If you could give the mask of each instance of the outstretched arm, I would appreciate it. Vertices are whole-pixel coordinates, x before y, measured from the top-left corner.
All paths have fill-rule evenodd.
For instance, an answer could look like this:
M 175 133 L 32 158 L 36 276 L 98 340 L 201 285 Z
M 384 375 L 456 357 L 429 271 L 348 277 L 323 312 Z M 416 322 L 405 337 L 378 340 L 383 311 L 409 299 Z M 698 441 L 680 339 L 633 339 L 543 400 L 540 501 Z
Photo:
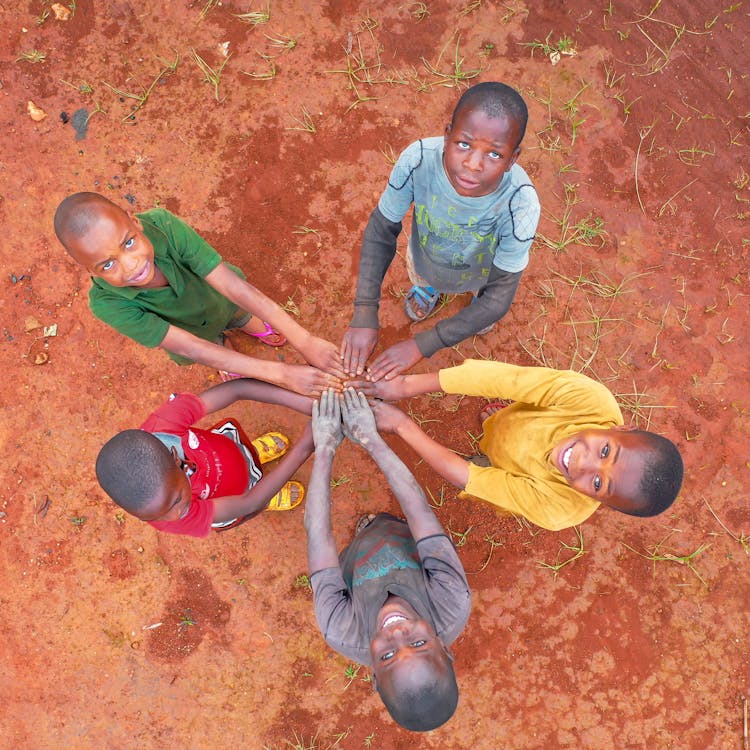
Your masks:
M 337 377 L 341 378 L 345 375 L 339 358 L 338 348 L 332 343 L 313 335 L 300 325 L 276 303 L 251 284 L 232 271 L 223 261 L 204 278 L 214 288 L 241 308 L 257 316 L 287 337 L 290 344 L 299 351 L 308 363 Z
M 368 397 L 376 398 L 388 401 L 395 401 L 426 393 L 441 391 L 438 372 L 430 373 L 399 375 L 390 380 L 380 380 L 376 381 L 360 380 L 347 381 L 345 385 L 359 391 L 363 391 Z
M 414 337 L 394 344 L 379 355 L 370 367 L 369 376 L 374 382 L 383 379 L 389 380 L 410 369 L 424 357 L 430 357 L 440 349 L 455 345 L 500 320 L 507 312 L 514 298 L 522 273 L 511 273 L 493 267 L 487 283 L 472 304 L 465 307 L 451 317 L 441 321 L 432 329 L 418 333 Z
M 398 236 L 402 228 L 401 222 L 390 222 L 377 207 L 372 212 L 364 232 L 360 254 L 358 281 L 354 304 L 354 314 L 341 345 L 340 354 L 344 370 L 351 376 L 360 376 L 364 371 L 365 365 L 378 340 L 378 314 L 382 283 L 386 272 L 395 255 Z
M 314 435 L 315 455 L 305 510 L 305 527 L 307 538 L 307 551 L 310 574 L 323 569 L 338 566 L 338 556 L 331 526 L 330 501 L 330 483 L 333 460 L 335 452 L 343 437 L 339 402 L 337 394 L 329 389 L 322 394 L 321 399 L 313 404 L 312 430 Z
M 372 407 L 379 430 L 397 434 L 429 465 L 442 477 L 451 484 L 463 490 L 467 485 L 469 477 L 469 462 L 451 450 L 438 443 L 424 432 L 414 421 L 393 405 L 382 402 L 375 402 Z
M 420 332 L 415 335 L 414 340 L 422 356 L 428 358 L 442 348 L 453 346 L 503 318 L 508 311 L 515 296 L 523 272 L 507 272 L 493 266 L 486 285 L 482 288 L 474 302 L 460 310 L 456 314 L 437 323 L 433 329 Z
M 294 474 L 313 452 L 312 427 L 309 423 L 299 441 L 294 444 L 280 461 L 274 470 L 267 473 L 252 487 L 242 495 L 221 497 L 214 500 L 215 505 L 214 522 L 224 522 L 247 515 L 255 516 L 264 510 L 269 502 Z
M 203 401 L 207 414 L 220 410 L 238 400 L 251 400 L 276 405 L 285 406 L 301 413 L 311 415 L 313 399 L 268 383 L 248 378 L 240 378 L 217 385 L 199 394 L 199 398 Z
M 347 437 L 362 446 L 374 460 L 386 478 L 403 511 L 413 537 L 417 541 L 428 536 L 445 533 L 443 529 L 428 503 L 425 494 L 410 471 L 386 443 L 378 433 L 373 413 L 364 394 L 358 393 L 352 389 L 346 389 L 341 398 L 344 427 Z
M 339 382 L 338 378 L 313 367 L 300 365 L 293 365 L 250 357 L 241 353 L 202 339 L 171 324 L 159 347 L 213 368 L 227 370 L 249 377 L 266 381 L 308 396 L 318 396 L 326 387 L 336 387 Z

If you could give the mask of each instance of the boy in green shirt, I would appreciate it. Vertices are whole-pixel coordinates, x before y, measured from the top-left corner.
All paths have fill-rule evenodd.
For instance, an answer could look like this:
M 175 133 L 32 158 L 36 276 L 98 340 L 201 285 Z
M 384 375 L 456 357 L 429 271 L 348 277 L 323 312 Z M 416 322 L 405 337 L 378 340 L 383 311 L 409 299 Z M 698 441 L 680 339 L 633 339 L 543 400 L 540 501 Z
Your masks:
M 217 369 L 270 382 L 305 395 L 315 396 L 328 386 L 338 386 L 343 372 L 335 345 L 309 333 L 263 293 L 245 280 L 240 270 L 224 262 L 219 254 L 185 223 L 164 209 L 153 209 L 137 215 L 130 214 L 99 193 L 83 192 L 68 196 L 60 203 L 54 218 L 55 233 L 69 254 L 93 275 L 89 297 L 90 308 L 99 319 L 147 347 L 162 347 L 179 365 L 195 361 Z M 223 331 L 235 328 L 275 346 L 288 341 L 313 366 L 301 366 L 255 359 L 223 346 Z

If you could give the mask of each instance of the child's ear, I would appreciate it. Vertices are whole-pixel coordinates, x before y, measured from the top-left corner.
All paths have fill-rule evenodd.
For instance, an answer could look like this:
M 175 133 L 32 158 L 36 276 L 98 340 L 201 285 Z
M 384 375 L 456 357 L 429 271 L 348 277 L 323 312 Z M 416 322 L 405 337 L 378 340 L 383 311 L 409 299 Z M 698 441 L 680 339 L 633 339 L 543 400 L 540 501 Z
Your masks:
M 139 229 L 137 230 L 142 230 L 143 226 L 139 218 L 131 211 L 126 211 L 127 215 L 132 223 Z
M 520 146 L 517 146 L 512 155 L 508 165 L 509 170 L 517 161 L 520 155 L 522 150 Z
M 445 128 L 445 130 L 444 135 L 447 136 L 452 132 L 452 127 L 451 123 L 448 123 Z
M 179 455 L 175 447 L 173 446 L 170 448 L 170 452 L 175 463 L 178 467 L 182 467 L 182 460 Z

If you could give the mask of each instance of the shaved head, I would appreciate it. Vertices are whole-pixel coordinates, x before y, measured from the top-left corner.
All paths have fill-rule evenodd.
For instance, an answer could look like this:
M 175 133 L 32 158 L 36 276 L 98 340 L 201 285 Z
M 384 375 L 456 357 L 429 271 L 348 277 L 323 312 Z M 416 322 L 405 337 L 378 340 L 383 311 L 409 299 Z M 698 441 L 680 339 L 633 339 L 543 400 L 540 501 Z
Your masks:
M 70 254 L 70 240 L 76 240 L 86 235 L 101 217 L 103 212 L 107 209 L 111 210 L 122 211 L 122 209 L 107 198 L 97 193 L 91 192 L 78 192 L 67 197 L 59 204 L 54 217 L 54 230 L 59 240 Z

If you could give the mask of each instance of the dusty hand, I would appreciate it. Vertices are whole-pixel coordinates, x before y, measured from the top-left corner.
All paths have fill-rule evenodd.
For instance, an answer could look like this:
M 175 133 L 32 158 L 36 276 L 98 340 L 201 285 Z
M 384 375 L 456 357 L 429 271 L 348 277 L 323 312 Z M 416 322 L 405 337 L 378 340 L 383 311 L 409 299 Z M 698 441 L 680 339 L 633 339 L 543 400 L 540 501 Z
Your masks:
M 355 390 L 364 392 L 368 398 L 375 398 L 387 401 L 397 401 L 405 398 L 404 387 L 404 380 L 405 376 L 399 375 L 390 380 L 380 380 L 376 381 L 360 380 L 350 380 L 344 382 L 344 388 L 354 388 Z
M 363 446 L 378 434 L 374 415 L 365 395 L 347 387 L 341 397 L 341 408 L 344 434 L 352 441 Z
M 334 451 L 343 439 L 341 419 L 341 410 L 338 393 L 331 389 L 327 389 L 322 394 L 320 400 L 313 403 L 312 426 L 313 438 L 316 450 L 330 449 Z
M 341 361 L 337 347 L 331 342 L 315 336 L 311 336 L 309 341 L 301 353 L 309 364 L 339 379 L 343 380 L 346 376 Z
M 338 391 L 341 390 L 341 381 L 336 377 L 313 367 L 301 365 L 286 365 L 286 375 L 280 385 L 288 389 L 306 396 L 318 397 L 326 388 L 332 388 Z
M 370 405 L 376 421 L 376 425 L 379 432 L 393 433 L 397 432 L 398 427 L 402 422 L 409 418 L 401 410 L 391 404 L 386 403 L 382 401 L 371 401 Z
M 369 369 L 369 378 L 373 381 L 378 381 L 382 379 L 391 380 L 404 371 L 409 369 L 423 358 L 414 339 L 408 339 L 392 346 L 380 354 Z
M 367 360 L 376 346 L 378 339 L 378 329 L 369 328 L 348 327 L 341 345 L 340 355 L 344 371 L 351 377 L 363 375 Z

